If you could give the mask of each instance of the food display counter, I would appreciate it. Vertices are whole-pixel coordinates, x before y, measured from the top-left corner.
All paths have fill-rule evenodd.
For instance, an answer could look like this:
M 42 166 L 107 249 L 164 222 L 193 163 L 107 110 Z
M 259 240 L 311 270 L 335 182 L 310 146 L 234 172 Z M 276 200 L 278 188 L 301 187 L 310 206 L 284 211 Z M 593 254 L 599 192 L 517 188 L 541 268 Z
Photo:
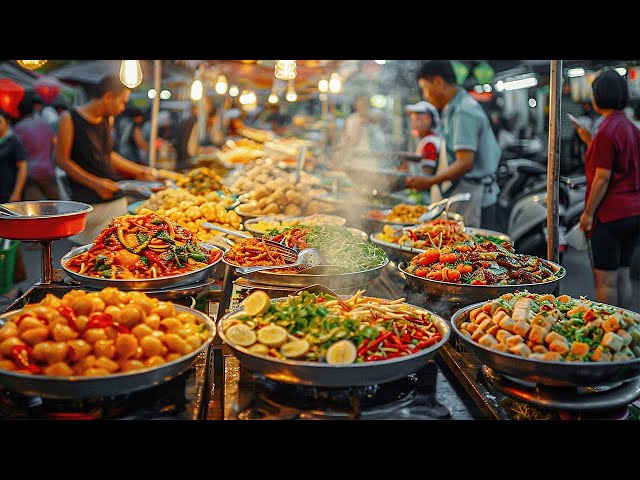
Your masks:
M 102 285 L 132 287 L 136 280 L 116 278 L 116 264 L 111 264 L 110 251 L 126 249 L 133 254 L 146 254 L 146 267 L 159 266 L 157 258 L 171 252 L 163 263 L 166 269 L 170 257 L 184 267 L 190 256 L 212 262 L 206 278 L 176 270 L 173 274 L 198 280 L 173 288 L 159 277 L 150 282 L 159 288 L 141 290 L 162 302 L 172 302 L 177 310 L 195 310 L 214 320 L 219 331 L 224 315 L 243 307 L 243 301 L 256 290 L 264 291 L 271 300 L 296 294 L 301 289 L 330 287 L 338 298 L 358 295 L 398 302 L 432 313 L 445 323 L 446 340 L 420 362 L 412 362 L 409 372 L 385 381 L 329 382 L 308 383 L 292 381 L 293 373 L 284 382 L 248 366 L 230 345 L 212 331 L 209 343 L 185 366 L 139 389 L 114 390 L 113 394 L 68 395 L 60 396 L 16 390 L 10 372 L 0 371 L 0 419 L 36 418 L 57 419 L 179 419 L 208 420 L 312 419 L 503 420 L 528 419 L 621 419 L 638 418 L 640 389 L 636 358 L 627 360 L 627 377 L 598 386 L 535 384 L 502 373 L 485 365 L 453 328 L 456 315 L 475 302 L 485 302 L 530 286 L 524 282 L 536 280 L 534 292 L 550 295 L 566 272 L 560 266 L 513 253 L 507 237 L 469 235 L 464 249 L 444 251 L 446 241 L 441 232 L 415 228 L 416 242 L 421 235 L 431 235 L 433 248 L 419 249 L 415 258 L 426 262 L 411 266 L 411 258 L 393 259 L 360 234 L 346 233 L 338 229 L 367 229 L 366 218 L 362 214 L 343 225 L 302 227 L 280 225 L 280 233 L 257 232 L 278 241 L 283 249 L 307 245 L 331 249 L 338 237 L 340 250 L 366 244 L 367 256 L 347 255 L 342 266 L 351 272 L 301 275 L 298 282 L 286 282 L 288 273 L 241 277 L 236 270 L 239 252 L 251 261 L 268 256 L 268 247 L 258 248 L 262 240 L 218 237 L 221 253 L 210 259 L 205 253 L 215 247 L 203 242 L 201 250 L 184 249 L 183 242 L 213 241 L 213 236 L 203 234 L 207 222 L 225 223 L 218 218 L 226 214 L 225 204 L 209 206 L 210 199 L 188 199 L 173 208 L 170 218 L 147 212 L 134 217 L 136 224 L 120 228 L 119 236 L 99 238 L 108 249 L 97 253 L 102 257 L 99 265 L 87 252 L 78 265 L 82 273 L 64 275 L 47 255 L 43 262 L 43 281 L 36 284 L 4 310 L 10 312 L 41 301 L 49 294 L 61 298 L 76 288 L 98 293 Z M 418 356 L 419 341 L 399 343 L 406 330 L 396 333 L 397 345 L 387 344 L 383 360 L 388 362 L 387 353 L 405 351 L 404 359 Z M 621 355 L 638 340 L 628 340 L 617 324 Z M 522 283 L 501 289 L 490 282 L 516 278 Z M 473 291 L 473 295 L 451 293 L 460 286 Z M 436 237 L 440 253 L 430 260 Z M 127 254 L 121 257 L 133 266 L 137 258 Z M 91 283 L 83 280 L 90 268 L 94 270 Z M 403 247 L 388 241 L 389 252 Z M 49 243 L 76 231 L 55 236 Z M 482 326 L 495 334 L 490 322 Z M 462 275 L 469 281 L 465 286 L 459 282 Z M 247 241 L 247 249 L 234 249 Z M 340 278 L 360 281 L 340 283 Z M 153 238 L 140 234 L 155 231 Z M 462 228 L 454 222 L 446 228 Z M 364 366 L 376 367 L 373 359 Z M 77 256 L 70 253 L 61 261 Z

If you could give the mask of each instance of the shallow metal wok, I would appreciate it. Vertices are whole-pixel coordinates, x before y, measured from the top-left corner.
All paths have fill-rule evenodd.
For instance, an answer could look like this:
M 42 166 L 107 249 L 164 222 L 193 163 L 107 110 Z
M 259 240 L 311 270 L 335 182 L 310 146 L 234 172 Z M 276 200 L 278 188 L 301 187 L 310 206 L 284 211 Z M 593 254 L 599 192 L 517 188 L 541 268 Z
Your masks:
M 43 201 L 25 201 L 0 204 L 5 208 L 21 215 L 19 216 L 11 216 L 0 212 L 0 238 L 12 239 L 26 241 L 45 241 L 66 238 L 79 233 L 85 229 L 87 214 L 93 210 L 93 206 L 80 202 L 59 200 L 53 201 L 45 200 Z
M 200 353 L 206 349 L 216 335 L 216 325 L 210 317 L 199 311 L 174 303 L 174 308 L 179 312 L 188 312 L 194 314 L 198 319 L 199 323 L 205 325 L 209 336 L 197 349 L 179 358 L 156 367 L 129 372 L 93 377 L 78 376 L 64 377 L 22 374 L 4 370 L 0 370 L 0 387 L 23 395 L 59 399 L 77 399 L 93 397 L 114 396 L 144 389 L 164 383 L 179 375 L 188 369 Z M 0 326 L 4 325 L 8 318 L 22 310 L 14 310 L 0 315 Z
M 425 251 L 425 249 L 404 246 L 397 243 L 389 242 L 380 239 L 375 236 L 382 232 L 378 231 L 370 234 L 369 238 L 371 242 L 382 248 L 389 257 L 391 259 L 397 262 L 408 261 L 416 255 Z M 479 228 L 471 227 L 465 227 L 465 232 L 471 235 L 493 236 L 509 242 L 513 245 L 512 239 L 507 235 L 501 232 Z M 456 215 L 458 214 L 452 213 L 448 215 Z
M 238 358 L 243 366 L 249 370 L 259 373 L 273 380 L 293 384 L 326 387 L 352 387 L 386 383 L 406 376 L 418 370 L 434 357 L 438 349 L 447 342 L 451 331 L 446 321 L 432 312 L 422 309 L 426 313 L 430 313 L 433 321 L 442 336 L 441 340 L 435 344 L 415 354 L 380 361 L 356 363 L 345 365 L 334 365 L 326 363 L 277 358 L 251 353 L 243 347 L 239 347 L 228 341 L 223 331 L 223 323 L 225 319 L 240 312 L 241 308 L 232 311 L 223 316 L 218 322 L 218 334 Z M 272 303 L 278 301 L 283 301 L 287 298 L 272 299 Z M 340 295 L 345 300 L 351 296 Z
M 92 247 L 93 243 L 82 246 L 75 247 L 61 258 L 60 262 L 63 269 L 68 276 L 86 286 L 101 289 L 108 287 L 116 287 L 123 291 L 132 290 L 155 290 L 167 288 L 174 288 L 202 282 L 215 273 L 221 261 L 221 257 L 211 264 L 201 269 L 181 274 L 147 279 L 112 279 L 88 276 L 79 274 L 67 268 L 66 263 L 73 257 L 82 253 Z M 201 248 L 208 251 L 215 249 L 221 250 L 216 246 L 200 243 Z
M 451 320 L 453 331 L 471 353 L 481 362 L 495 372 L 522 381 L 541 385 L 559 387 L 610 386 L 640 376 L 640 358 L 625 361 L 593 362 L 549 361 L 528 358 L 485 347 L 461 334 L 460 326 L 462 322 L 469 321 L 469 313 L 486 302 L 479 302 L 456 311 Z
M 506 293 L 512 293 L 518 290 L 526 290 L 532 293 L 544 294 L 554 292 L 559 282 L 566 274 L 565 268 L 553 262 L 545 261 L 553 266 L 557 277 L 553 280 L 545 282 L 508 285 L 481 285 L 459 284 L 429 279 L 406 272 L 407 263 L 402 262 L 397 266 L 409 285 L 427 298 L 439 304 L 436 311 L 444 315 L 446 310 L 450 312 L 452 308 L 457 309 L 474 303 L 481 302 L 498 297 Z
M 278 273 L 278 271 L 259 271 L 241 276 L 250 281 L 260 284 L 272 286 L 297 287 L 306 287 L 311 285 L 320 284 L 327 286 L 329 288 L 337 290 L 362 287 L 367 285 L 379 277 L 383 269 L 388 264 L 389 260 L 387 257 L 384 262 L 373 268 L 364 271 L 333 274 L 308 274 L 300 273 L 294 274 Z M 235 268 L 239 266 L 226 260 L 223 254 L 223 262 Z

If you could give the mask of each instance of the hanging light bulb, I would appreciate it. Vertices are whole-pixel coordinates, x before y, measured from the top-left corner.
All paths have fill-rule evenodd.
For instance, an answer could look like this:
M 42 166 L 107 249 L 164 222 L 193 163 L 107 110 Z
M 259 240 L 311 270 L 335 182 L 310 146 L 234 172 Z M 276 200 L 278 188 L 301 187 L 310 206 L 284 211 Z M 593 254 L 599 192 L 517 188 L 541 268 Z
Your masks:
M 319 80 L 318 85 L 318 90 L 322 93 L 326 93 L 329 89 L 329 82 L 327 79 L 323 78 Z
M 279 99 L 277 94 L 273 92 L 269 95 L 268 100 L 268 102 L 272 104 L 274 104 L 278 103 Z
M 24 68 L 31 70 L 37 69 L 40 68 L 46 64 L 48 60 L 16 60 L 17 63 Z
M 297 100 L 297 94 L 295 91 L 293 80 L 289 80 L 285 97 L 287 101 L 292 102 L 293 102 Z
M 229 89 L 228 92 L 231 97 L 235 97 L 239 95 L 239 89 L 236 85 L 232 85 Z
M 121 60 L 120 72 L 119 76 L 121 82 L 126 86 L 130 88 L 134 88 L 138 86 L 142 81 L 142 73 L 141 66 L 139 60 Z
M 275 77 L 282 80 L 290 80 L 295 78 L 297 73 L 296 60 L 277 60 L 275 66 Z
M 342 82 L 340 77 L 338 73 L 332 73 L 330 77 L 329 84 L 329 90 L 333 93 L 338 93 L 341 91 L 342 87 Z
M 217 79 L 215 86 L 215 91 L 220 95 L 224 95 L 227 91 L 228 85 L 226 76 L 224 74 L 220 74 Z
M 197 79 L 192 83 L 190 94 L 193 101 L 198 101 L 202 99 L 203 93 L 203 85 L 201 81 Z
M 255 93 L 253 91 L 247 90 L 243 90 L 241 94 L 240 95 L 239 101 L 241 105 L 249 105 L 253 104 L 257 102 L 257 98 Z

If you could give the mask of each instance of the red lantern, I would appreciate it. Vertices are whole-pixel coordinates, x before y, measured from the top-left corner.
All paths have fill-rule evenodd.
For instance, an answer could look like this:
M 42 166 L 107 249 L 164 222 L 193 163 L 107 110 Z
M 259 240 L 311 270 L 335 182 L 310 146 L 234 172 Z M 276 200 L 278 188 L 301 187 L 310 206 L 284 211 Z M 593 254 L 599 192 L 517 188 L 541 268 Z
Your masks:
M 44 77 L 35 82 L 34 89 L 46 104 L 51 104 L 61 90 L 61 86 L 57 80 L 52 78 Z
M 11 116 L 17 119 L 20 115 L 17 107 L 23 98 L 25 93 L 25 89 L 13 80 L 6 78 L 0 78 L 0 107 Z

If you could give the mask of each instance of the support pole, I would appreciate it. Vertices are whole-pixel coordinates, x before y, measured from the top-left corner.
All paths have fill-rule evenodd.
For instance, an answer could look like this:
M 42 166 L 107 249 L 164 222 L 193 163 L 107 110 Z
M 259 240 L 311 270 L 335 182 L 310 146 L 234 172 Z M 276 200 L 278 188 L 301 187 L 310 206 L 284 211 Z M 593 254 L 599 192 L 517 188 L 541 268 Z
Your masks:
M 547 186 L 546 200 L 547 210 L 547 259 L 554 262 L 559 263 L 559 169 L 560 143 L 559 130 L 561 110 L 562 75 L 562 60 L 552 60 L 550 64 L 550 87 L 549 124 Z
M 151 128 L 149 146 L 149 165 L 151 168 L 155 168 L 157 151 L 156 147 L 157 131 L 161 85 L 161 76 L 162 60 L 154 60 L 154 88 L 156 92 L 156 96 L 153 98 L 151 117 Z

